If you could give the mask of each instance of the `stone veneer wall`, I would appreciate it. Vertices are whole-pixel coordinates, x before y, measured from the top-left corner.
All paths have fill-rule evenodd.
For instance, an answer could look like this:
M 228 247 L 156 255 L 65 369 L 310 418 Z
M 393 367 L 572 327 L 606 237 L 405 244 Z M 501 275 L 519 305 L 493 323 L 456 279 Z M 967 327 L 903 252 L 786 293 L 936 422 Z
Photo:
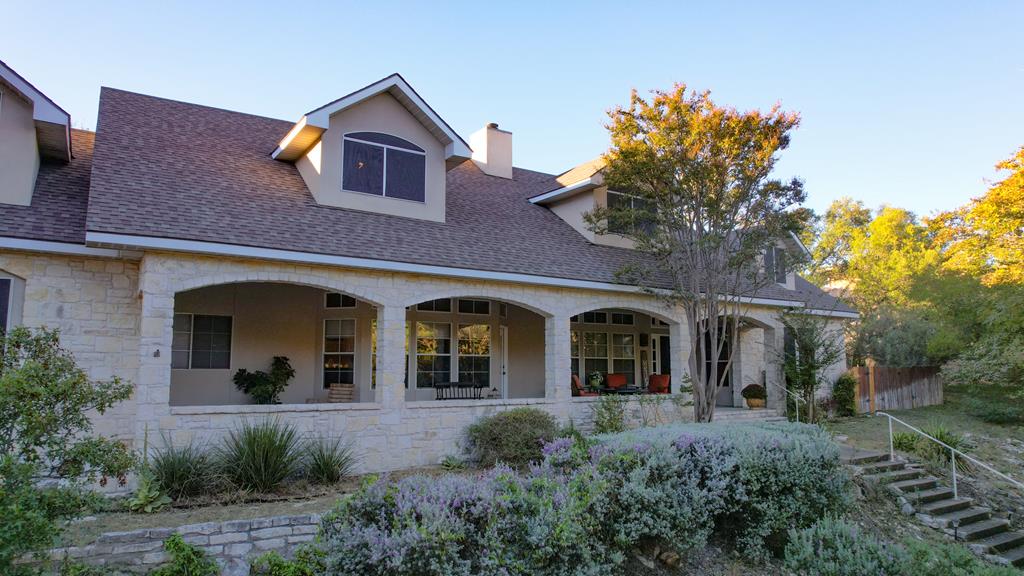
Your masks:
M 286 555 L 299 545 L 314 540 L 320 526 L 320 514 L 294 515 L 187 525 L 176 528 L 154 528 L 102 534 L 94 543 L 85 546 L 51 549 L 49 558 L 58 562 L 67 559 L 108 568 L 110 574 L 127 573 L 146 573 L 169 559 L 163 548 L 163 541 L 174 533 L 180 534 L 184 541 L 202 549 L 222 566 L 222 575 L 248 575 L 249 561 L 266 551 L 275 551 Z
M 646 294 L 441 277 L 416 274 L 175 253 L 145 253 L 139 261 L 9 252 L 0 254 L 0 268 L 26 280 L 24 323 L 62 328 L 62 340 L 94 378 L 122 377 L 136 383 L 136 395 L 96 422 L 98 431 L 132 441 L 139 447 L 147 428 L 151 439 L 166 436 L 179 445 L 191 442 L 212 445 L 243 420 L 275 418 L 295 425 L 304 434 L 353 438 L 360 461 L 356 472 L 376 472 L 434 464 L 447 454 L 461 454 L 465 427 L 481 417 L 520 406 L 535 406 L 584 428 L 589 426 L 592 399 L 570 397 L 569 317 L 599 307 L 633 309 L 670 322 L 672 365 L 682 374 L 690 344 L 681 312 Z M 184 290 L 234 282 L 285 282 L 344 292 L 378 306 L 378 384 L 374 401 L 356 404 L 307 404 L 268 406 L 169 406 L 172 324 L 175 294 Z M 545 323 L 543 368 L 545 397 L 534 399 L 463 401 L 406 401 L 404 387 L 406 306 L 440 297 L 477 297 L 507 301 L 542 315 Z M 752 307 L 748 316 L 761 326 L 769 327 L 764 358 L 772 346 L 781 345 L 781 331 L 773 309 Z M 778 370 L 769 369 L 769 378 L 778 378 Z M 769 397 L 769 407 L 782 404 Z

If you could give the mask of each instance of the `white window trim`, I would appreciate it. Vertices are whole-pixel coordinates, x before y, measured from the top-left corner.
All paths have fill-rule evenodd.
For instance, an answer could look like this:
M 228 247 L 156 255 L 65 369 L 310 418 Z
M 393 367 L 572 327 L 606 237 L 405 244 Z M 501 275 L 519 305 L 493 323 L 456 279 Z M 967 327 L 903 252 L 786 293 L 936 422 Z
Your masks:
M 434 389 L 434 386 L 420 386 L 418 376 L 418 359 L 421 355 L 418 350 L 418 323 L 443 324 L 449 325 L 449 354 L 421 354 L 424 356 L 447 356 L 450 358 L 449 367 L 449 381 L 452 381 L 452 372 L 455 371 L 457 377 L 457 333 L 455 329 L 459 323 L 451 321 L 445 322 L 444 321 L 424 320 L 416 319 L 411 331 L 411 337 L 412 341 L 411 348 L 412 352 L 409 356 L 413 358 L 410 374 L 414 380 L 412 388 L 417 389 L 430 390 Z
M 191 312 L 176 312 L 172 314 L 172 337 L 173 335 L 173 317 L 179 315 L 188 315 L 190 318 L 188 358 L 188 366 L 184 368 L 174 368 L 172 365 L 172 370 L 231 370 L 234 359 L 234 355 L 236 332 L 233 315 L 229 314 L 202 314 Z M 231 338 L 228 351 L 229 355 L 229 362 L 227 368 L 193 368 L 192 363 L 194 347 L 194 338 L 195 334 L 194 325 L 194 319 L 196 315 L 229 317 L 231 320 Z M 173 341 L 171 351 L 173 363 Z
M 459 322 L 454 325 L 460 330 L 463 326 L 469 327 L 474 326 L 487 326 L 488 330 L 489 350 L 488 355 L 466 354 L 465 357 L 470 358 L 488 358 L 488 387 L 491 388 L 495 387 L 492 379 L 494 368 L 494 339 L 495 327 L 491 322 L 471 322 L 465 323 Z M 450 372 L 454 372 L 456 377 L 455 382 L 460 382 L 459 377 L 460 371 L 458 363 L 464 355 L 459 352 L 459 332 L 457 329 L 453 335 L 452 355 L 455 369 Z
M 426 202 L 426 167 L 424 167 L 424 200 L 420 201 L 394 197 L 387 195 L 387 177 L 388 149 L 419 155 L 426 157 L 426 153 L 396 146 L 373 142 L 351 137 L 347 133 L 342 135 L 341 166 L 341 191 L 348 193 L 361 194 L 376 197 L 387 198 L 391 200 L 409 202 L 418 205 L 424 205 Z M 346 141 L 350 141 L 360 143 L 366 145 L 377 146 L 385 149 L 382 167 L 382 195 L 378 195 L 368 192 L 345 189 L 344 184 L 345 170 L 344 157 L 344 146 Z M 379 134 L 386 135 L 405 140 L 403 137 L 393 134 L 382 132 L 374 132 Z
M 319 355 L 319 361 L 317 365 L 318 390 L 327 390 L 330 388 L 324 384 L 324 357 L 328 354 L 325 349 L 326 333 L 326 325 L 328 321 L 353 321 L 353 350 L 351 354 L 353 357 L 353 364 L 352 368 L 353 376 L 353 385 L 358 389 L 360 385 L 358 377 L 359 327 L 359 319 L 354 317 L 323 317 L 320 322 Z M 340 352 L 336 353 L 329 353 L 340 355 L 349 353 Z M 373 376 L 371 372 L 370 381 L 372 382 Z M 330 310 L 336 310 L 339 308 L 333 308 Z M 372 343 L 371 345 L 371 356 L 372 354 Z
M 23 323 L 24 294 L 25 290 L 25 281 L 21 278 L 12 274 L 0 272 L 0 279 L 10 280 L 10 287 L 7 302 L 2 304 L 7 306 L 6 326 L 0 327 L 9 332 L 13 328 Z

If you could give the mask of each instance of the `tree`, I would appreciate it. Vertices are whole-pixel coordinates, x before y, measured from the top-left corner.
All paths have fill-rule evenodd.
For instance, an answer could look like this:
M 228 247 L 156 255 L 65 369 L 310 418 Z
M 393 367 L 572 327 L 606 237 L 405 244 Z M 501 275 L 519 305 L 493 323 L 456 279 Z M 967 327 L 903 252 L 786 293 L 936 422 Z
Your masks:
M 632 196 L 635 201 L 599 208 L 587 215 L 587 225 L 598 234 L 614 230 L 632 240 L 643 261 L 620 270 L 620 277 L 683 308 L 692 343 L 688 359 L 696 421 L 712 420 L 717 390 L 726 382 L 735 350 L 726 343 L 737 340 L 739 321 L 746 311 L 748 298 L 771 280 L 762 263 L 766 250 L 800 227 L 800 217 L 790 210 L 805 199 L 801 180 L 783 181 L 770 177 L 780 152 L 789 146 L 790 132 L 799 125 L 799 117 L 775 106 L 768 112 L 742 112 L 714 104 L 708 92 L 687 92 L 686 85 L 678 84 L 670 91 L 654 91 L 649 102 L 633 90 L 629 105 L 610 111 L 611 148 L 605 155 L 604 179 L 609 188 Z
M 834 282 L 848 279 L 850 260 L 853 254 L 852 245 L 854 236 L 859 236 L 871 221 L 871 211 L 861 202 L 845 197 L 833 201 L 823 217 L 812 220 L 812 224 L 817 224 L 803 238 L 806 244 L 811 247 L 812 258 L 806 271 L 810 280 L 822 285 L 828 285 Z
M 131 386 L 116 379 L 96 383 L 76 364 L 71 354 L 59 346 L 58 332 L 42 329 L 34 332 L 24 328 L 15 328 L 0 340 L 0 501 L 0 574 L 29 573 L 29 568 L 12 564 L 20 555 L 49 547 L 59 532 L 59 521 L 73 517 L 81 511 L 87 500 L 82 488 L 84 482 L 116 476 L 121 482 L 134 461 L 127 447 L 118 442 L 92 434 L 91 413 L 102 413 L 131 395 Z M 54 487 L 43 487 L 38 483 L 42 477 L 58 481 Z
M 945 269 L 978 277 L 986 285 L 1009 284 L 1024 284 L 1024 145 L 1012 157 L 997 164 L 997 169 L 1011 171 L 1009 176 L 993 185 L 985 195 L 954 211 L 941 214 L 929 222 L 937 244 L 943 248 L 945 259 L 943 265 Z
M 826 316 L 808 314 L 797 310 L 788 310 L 780 315 L 780 320 L 786 328 L 786 344 L 783 349 L 783 365 L 787 388 L 796 393 L 803 400 L 802 405 L 795 408 L 806 410 L 806 422 L 816 421 L 816 393 L 825 383 L 826 369 L 834 365 L 845 356 L 845 344 L 842 336 L 843 328 L 835 325 L 834 321 Z

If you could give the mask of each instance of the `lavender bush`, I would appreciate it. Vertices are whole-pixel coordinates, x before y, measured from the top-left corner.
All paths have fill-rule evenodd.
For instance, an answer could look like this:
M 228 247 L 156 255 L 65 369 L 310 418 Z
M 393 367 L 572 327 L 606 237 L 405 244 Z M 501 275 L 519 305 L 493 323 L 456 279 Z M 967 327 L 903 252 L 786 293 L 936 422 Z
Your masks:
M 328 575 L 432 575 L 451 574 L 595 576 L 615 573 L 633 549 L 655 543 L 682 551 L 702 547 L 715 531 L 735 538 L 743 551 L 756 556 L 784 541 L 787 528 L 802 527 L 842 509 L 848 484 L 835 447 L 817 427 L 786 424 L 773 425 L 725 426 L 697 425 L 650 428 L 590 439 L 558 439 L 544 446 L 542 462 L 521 473 L 503 466 L 476 476 L 410 477 L 398 482 L 375 481 L 347 499 L 324 522 L 323 541 Z

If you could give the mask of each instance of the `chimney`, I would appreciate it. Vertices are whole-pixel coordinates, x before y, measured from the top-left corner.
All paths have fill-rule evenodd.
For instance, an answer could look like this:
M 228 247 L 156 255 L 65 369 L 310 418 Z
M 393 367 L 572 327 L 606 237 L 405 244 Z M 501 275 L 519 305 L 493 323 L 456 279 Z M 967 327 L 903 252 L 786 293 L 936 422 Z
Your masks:
M 482 129 L 472 134 L 470 138 L 470 146 L 472 150 L 472 160 L 482 171 L 489 175 L 510 179 L 512 178 L 512 133 L 499 129 L 497 123 L 489 123 Z

